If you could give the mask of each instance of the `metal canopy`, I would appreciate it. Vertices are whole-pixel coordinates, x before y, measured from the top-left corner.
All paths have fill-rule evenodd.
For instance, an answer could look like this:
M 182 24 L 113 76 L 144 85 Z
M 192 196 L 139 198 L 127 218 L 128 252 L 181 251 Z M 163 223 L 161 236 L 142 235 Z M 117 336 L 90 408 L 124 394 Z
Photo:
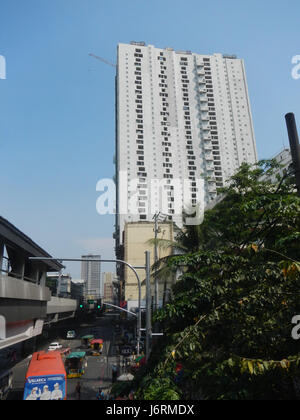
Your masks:
M 26 253 L 28 257 L 36 256 L 51 257 L 51 256 L 32 240 L 26 235 L 5 219 L 0 216 L 0 241 L 4 242 L 5 244 L 14 248 L 19 249 Z M 44 263 L 47 267 L 47 271 L 52 271 L 57 272 L 64 268 L 64 267 L 59 261 L 51 260 L 48 261 L 44 261 Z

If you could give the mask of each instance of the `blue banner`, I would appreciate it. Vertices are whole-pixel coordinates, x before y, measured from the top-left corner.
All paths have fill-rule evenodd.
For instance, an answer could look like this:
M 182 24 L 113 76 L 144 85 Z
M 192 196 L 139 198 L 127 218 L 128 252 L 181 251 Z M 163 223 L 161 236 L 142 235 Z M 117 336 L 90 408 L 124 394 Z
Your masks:
M 24 395 L 23 400 L 61 400 L 65 399 L 66 388 L 65 377 L 62 375 L 49 375 L 43 376 L 31 377 L 27 378 L 24 391 Z

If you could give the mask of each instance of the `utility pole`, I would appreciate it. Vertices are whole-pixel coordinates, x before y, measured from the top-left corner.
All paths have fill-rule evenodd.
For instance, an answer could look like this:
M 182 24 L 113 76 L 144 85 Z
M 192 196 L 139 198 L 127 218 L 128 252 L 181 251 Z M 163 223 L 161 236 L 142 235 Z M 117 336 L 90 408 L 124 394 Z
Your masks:
M 296 186 L 299 197 L 300 195 L 300 148 L 298 134 L 296 124 L 295 117 L 293 113 L 289 113 L 285 115 L 285 116 L 288 133 L 289 139 L 292 158 L 295 177 L 296 179 Z
M 155 240 L 154 253 L 155 273 L 155 284 L 154 303 L 154 309 L 157 310 L 159 306 L 158 286 L 157 269 L 158 254 L 157 249 L 157 243 L 158 225 L 158 221 L 159 213 L 157 213 L 154 215 L 155 223 Z
M 155 282 L 154 299 L 154 310 L 158 310 L 159 306 L 159 298 L 158 283 L 157 270 L 158 252 L 158 247 L 157 242 L 158 234 L 160 231 L 158 227 L 158 221 L 162 222 L 166 220 L 167 215 L 163 214 L 159 212 L 155 214 L 153 218 L 155 223 L 154 226 L 155 239 L 154 252 L 154 261 L 155 265 L 154 278 Z
M 145 255 L 146 279 L 146 360 L 148 361 L 150 354 L 151 340 L 152 336 L 151 323 L 151 294 L 150 273 L 150 253 L 149 251 L 145 251 Z

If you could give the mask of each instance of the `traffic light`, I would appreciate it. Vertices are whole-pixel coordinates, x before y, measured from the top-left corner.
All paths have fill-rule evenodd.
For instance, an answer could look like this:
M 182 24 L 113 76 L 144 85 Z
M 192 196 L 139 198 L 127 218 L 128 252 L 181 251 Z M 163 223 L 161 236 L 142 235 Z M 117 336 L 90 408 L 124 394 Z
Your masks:
M 83 298 L 80 298 L 78 302 L 78 308 L 81 310 L 85 309 L 84 308 L 84 302 Z
M 96 305 L 97 310 L 101 310 L 102 308 L 102 304 L 101 299 L 98 299 Z
M 97 299 L 97 301 L 95 303 L 95 309 L 97 316 L 101 316 L 103 313 L 104 309 L 104 305 L 102 303 L 102 299 Z

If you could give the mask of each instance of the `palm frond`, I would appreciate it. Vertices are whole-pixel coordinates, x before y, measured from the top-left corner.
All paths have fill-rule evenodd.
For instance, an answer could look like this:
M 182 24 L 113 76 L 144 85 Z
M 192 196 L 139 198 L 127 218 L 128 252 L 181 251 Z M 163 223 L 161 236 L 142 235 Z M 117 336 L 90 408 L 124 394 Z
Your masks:
M 170 248 L 179 249 L 177 250 L 187 251 L 187 248 L 182 244 L 176 241 L 169 240 L 165 239 L 157 238 L 158 239 L 152 238 L 147 241 L 146 244 L 155 246 L 156 244 L 160 249 L 165 250 Z

